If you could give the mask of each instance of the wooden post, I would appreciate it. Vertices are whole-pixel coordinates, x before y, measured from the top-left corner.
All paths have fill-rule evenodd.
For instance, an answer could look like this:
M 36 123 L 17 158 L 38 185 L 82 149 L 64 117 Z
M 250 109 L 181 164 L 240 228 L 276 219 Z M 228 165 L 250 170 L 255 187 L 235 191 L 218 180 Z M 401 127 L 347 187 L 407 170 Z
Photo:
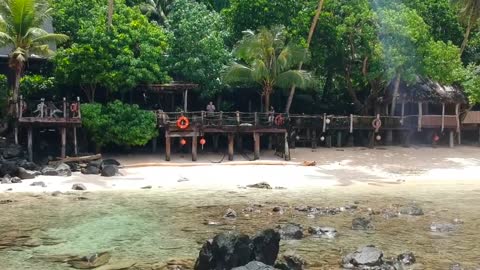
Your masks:
M 258 114 L 256 111 L 254 114 L 254 126 L 257 126 L 258 124 Z
M 234 157 L 234 135 L 230 133 L 228 135 L 228 157 L 229 161 L 233 161 Z
M 20 144 L 19 143 L 18 136 L 18 121 L 16 121 L 14 125 L 14 140 L 16 145 Z
M 342 147 L 342 133 L 343 132 L 339 131 L 337 133 L 337 147 L 340 148 Z
M 61 129 L 61 158 L 65 158 L 66 156 L 66 129 L 67 128 L 63 127 Z
M 156 153 L 157 151 L 157 139 L 159 138 L 155 137 L 152 139 L 152 153 Z
M 197 135 L 197 131 L 194 131 L 194 134 L 192 140 L 192 161 L 197 161 L 197 140 L 198 142 Z
M 165 159 L 166 161 L 170 161 L 171 159 L 171 136 L 170 138 L 169 134 L 167 130 L 165 133 L 165 152 L 166 156 Z
M 316 129 L 313 129 L 311 139 L 311 144 L 312 150 L 316 150 L 317 148 L 317 138 Z
M 19 116 L 19 118 L 22 118 L 23 114 L 23 109 L 24 111 L 23 105 L 24 101 L 23 100 L 23 95 L 20 95 L 20 108 L 18 112 Z
M 63 99 L 63 114 L 64 118 L 67 118 L 67 104 L 65 96 Z
M 45 112 L 44 107 L 44 98 L 42 98 L 41 101 L 40 116 L 42 119 L 44 116 L 44 110 Z
M 285 132 L 284 139 L 284 148 L 285 154 L 284 152 L 285 159 L 286 161 L 290 161 L 291 160 L 290 155 L 290 153 L 288 141 L 288 132 Z
M 423 117 L 422 108 L 422 102 L 418 102 L 418 131 L 419 133 L 422 129 L 422 115 Z
M 405 102 L 406 101 L 402 100 L 401 107 L 401 124 L 403 127 L 404 123 L 405 109 Z
M 326 138 L 326 142 L 327 148 L 331 148 L 332 146 L 332 137 L 331 135 L 327 135 Z
M 441 126 L 441 130 L 442 134 L 444 132 L 445 122 L 445 103 L 442 103 L 442 111 Z
M 219 126 L 223 126 L 223 112 L 221 111 L 219 115 Z
M 74 152 L 75 156 L 78 156 L 78 152 L 77 137 L 77 128 L 74 127 L 73 129 L 74 141 Z
M 455 111 L 456 115 L 456 119 L 457 129 L 456 129 L 458 136 L 458 143 L 460 146 L 461 142 L 461 136 L 460 119 L 460 104 L 456 104 Z
M 28 157 L 30 162 L 33 162 L 33 136 L 32 127 L 29 127 L 28 130 Z
M 81 118 L 81 108 L 80 101 L 80 97 L 77 97 L 78 112 L 78 118 Z
M 353 124 L 354 118 L 353 114 L 350 114 L 350 133 L 353 134 Z
M 237 125 L 240 125 L 240 113 L 238 110 L 236 113 L 236 117 Z
M 453 148 L 454 146 L 454 132 L 455 131 L 451 130 L 449 132 L 449 144 L 450 148 Z
M 253 132 L 254 144 L 254 160 L 256 160 L 260 159 L 260 134 L 255 132 L 254 134 Z
M 187 111 L 188 107 L 188 90 L 185 90 L 184 93 L 184 112 L 187 112 L 188 110 Z
M 370 132 L 369 133 L 369 143 L 368 147 L 370 148 L 374 148 L 375 144 L 375 133 L 376 132 L 372 131 Z
M 213 144 L 214 152 L 218 152 L 219 146 L 218 141 L 219 143 L 219 135 L 215 134 L 213 136 Z
M 323 118 L 323 123 L 322 132 L 325 133 L 326 131 L 326 120 L 327 116 L 326 113 L 324 113 Z

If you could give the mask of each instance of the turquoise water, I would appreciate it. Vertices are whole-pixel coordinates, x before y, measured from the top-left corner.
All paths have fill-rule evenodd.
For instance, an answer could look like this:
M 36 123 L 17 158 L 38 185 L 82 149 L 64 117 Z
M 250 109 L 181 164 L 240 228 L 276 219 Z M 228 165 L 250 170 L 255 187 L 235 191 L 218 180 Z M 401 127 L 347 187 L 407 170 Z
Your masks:
M 245 190 L 221 191 L 197 190 L 164 190 L 160 189 L 130 192 L 78 193 L 54 197 L 49 194 L 0 194 L 0 200 L 13 200 L 13 203 L 0 204 L 0 270 L 34 269 L 71 269 L 67 264 L 53 260 L 73 255 L 87 255 L 95 252 L 108 251 L 112 254 L 111 265 L 120 262 L 137 263 L 136 269 L 161 269 L 162 264 L 172 259 L 195 259 L 202 242 L 218 232 L 233 230 L 251 234 L 259 230 L 287 222 L 301 223 L 304 227 L 324 225 L 337 228 L 339 235 L 336 239 L 319 239 L 308 237 L 299 241 L 282 241 L 282 251 L 294 250 L 308 261 L 311 269 L 337 269 L 342 256 L 362 245 L 375 244 L 384 251 L 386 257 L 392 257 L 408 250 L 416 253 L 418 263 L 411 269 L 446 269 L 455 262 L 461 263 L 465 268 L 474 269 L 480 265 L 480 183 L 464 183 L 414 186 L 407 184 L 383 186 L 341 187 L 313 190 Z M 397 211 L 399 207 L 414 201 L 424 209 L 426 215 L 418 217 L 404 216 L 387 219 L 381 214 L 372 216 L 376 230 L 372 232 L 354 231 L 350 229 L 352 218 L 386 210 Z M 305 205 L 320 207 L 340 207 L 358 202 L 359 210 L 345 211 L 337 215 L 312 217 L 294 210 L 294 206 Z M 456 232 L 447 234 L 431 233 L 429 227 L 432 222 L 452 222 L 454 218 L 465 221 Z M 227 208 L 234 208 L 240 216 L 234 222 L 222 219 Z M 243 212 L 242 209 L 255 204 L 262 204 L 253 212 Z M 273 206 L 282 206 L 285 210 L 283 214 L 272 213 Z M 208 225 L 208 221 L 221 222 L 217 226 Z

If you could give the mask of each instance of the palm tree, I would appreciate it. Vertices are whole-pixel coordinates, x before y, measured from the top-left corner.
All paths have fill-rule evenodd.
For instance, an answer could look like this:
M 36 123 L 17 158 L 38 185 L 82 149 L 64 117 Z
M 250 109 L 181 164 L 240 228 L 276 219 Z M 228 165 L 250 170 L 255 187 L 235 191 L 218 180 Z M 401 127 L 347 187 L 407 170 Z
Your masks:
M 310 73 L 295 68 L 300 62 L 304 62 L 307 58 L 307 53 L 305 49 L 294 45 L 286 45 L 285 34 L 284 27 L 276 27 L 271 29 L 261 28 L 258 33 L 249 30 L 244 32 L 244 37 L 237 45 L 234 54 L 243 63 L 235 62 L 226 68 L 224 79 L 227 83 L 259 83 L 262 87 L 262 95 L 264 98 L 264 108 L 270 109 L 270 96 L 276 88 L 286 89 L 294 85 L 300 88 L 305 88 L 310 83 L 312 78 Z
M 480 0 L 455 0 L 460 6 L 460 17 L 466 24 L 466 30 L 463 41 L 461 45 L 461 55 L 462 55 L 468 43 L 471 31 L 478 23 L 480 16 Z
M 320 16 L 324 5 L 324 0 L 319 0 L 319 1 L 316 12 L 311 25 L 308 36 L 307 41 L 306 47 L 309 48 L 318 22 Z M 290 93 L 287 102 L 285 112 L 286 113 L 288 114 L 290 110 L 294 95 L 295 95 L 296 87 L 297 86 L 293 85 L 290 90 Z M 303 62 L 299 62 L 299 69 L 301 70 L 303 66 Z
M 140 8 L 142 12 L 151 18 L 156 20 L 159 24 L 167 26 L 168 25 L 167 16 L 169 10 L 169 6 L 173 3 L 173 0 L 145 0 L 145 2 L 140 4 Z
M 48 44 L 63 42 L 69 38 L 65 35 L 48 33 L 41 28 L 46 18 L 48 18 L 51 11 L 47 1 L 37 0 L 4 0 L 0 2 L 0 47 L 11 47 L 12 49 L 9 55 L 9 66 L 15 73 L 12 97 L 13 102 L 15 105 L 14 115 L 18 113 L 16 104 L 18 104 L 20 80 L 29 57 L 32 55 L 43 57 L 50 57 L 53 53 Z

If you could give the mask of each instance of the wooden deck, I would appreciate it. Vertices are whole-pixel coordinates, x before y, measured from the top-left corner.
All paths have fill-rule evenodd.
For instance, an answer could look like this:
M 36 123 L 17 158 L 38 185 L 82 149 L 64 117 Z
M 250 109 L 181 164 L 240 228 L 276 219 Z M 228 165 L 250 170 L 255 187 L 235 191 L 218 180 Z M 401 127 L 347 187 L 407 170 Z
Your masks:
M 22 117 L 17 120 L 20 126 L 44 127 L 81 127 L 82 125 L 82 119 L 80 118 L 73 118 L 53 117 Z

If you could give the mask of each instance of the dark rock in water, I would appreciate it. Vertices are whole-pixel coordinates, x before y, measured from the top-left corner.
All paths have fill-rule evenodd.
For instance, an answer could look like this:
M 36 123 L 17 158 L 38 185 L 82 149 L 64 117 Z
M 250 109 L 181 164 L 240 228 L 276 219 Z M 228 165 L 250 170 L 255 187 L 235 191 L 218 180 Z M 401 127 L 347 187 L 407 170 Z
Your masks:
M 419 216 L 424 215 L 424 213 L 423 209 L 414 204 L 400 208 L 400 214 L 404 215 Z
M 464 268 L 458 263 L 454 263 L 456 264 L 451 265 L 449 269 L 450 270 L 464 270 Z
M 342 259 L 342 263 L 344 268 L 351 269 L 371 269 L 365 267 L 370 267 L 381 266 L 383 263 L 383 252 L 374 246 L 366 246 L 358 249 L 354 252 L 349 254 Z
M 42 171 L 41 171 L 43 175 L 52 176 L 70 176 L 73 174 L 72 173 L 69 166 L 63 163 L 61 163 L 55 166 L 48 166 L 43 168 Z
M 34 182 L 31 184 L 29 185 L 31 186 L 46 187 L 48 186 L 42 181 L 37 181 L 39 182 Z
M 89 165 L 87 165 L 87 167 L 81 170 L 82 175 L 83 174 L 90 175 L 96 175 L 100 174 L 100 169 L 97 167 Z
M 310 212 L 312 208 L 312 207 L 307 206 L 303 205 L 301 206 L 299 206 L 295 207 L 295 210 L 302 212 Z
M 399 262 L 405 265 L 411 265 L 415 263 L 416 262 L 416 258 L 414 254 L 411 252 L 406 252 L 397 256 L 397 258 Z
M 17 172 L 17 176 L 21 179 L 33 179 L 37 176 L 41 174 L 40 172 L 33 171 L 27 170 L 21 167 L 19 167 Z
M 260 262 L 254 261 L 251 262 L 244 266 L 234 268 L 231 270 L 274 270 L 277 269 L 271 266 L 267 265 L 266 265 Z
M 24 151 L 21 145 L 10 144 L 10 145 L 3 149 L 2 154 L 3 158 L 8 159 L 23 157 L 24 157 Z
M 303 258 L 296 254 L 292 252 L 287 252 L 282 256 L 282 260 L 275 265 L 275 267 L 281 270 L 302 270 L 306 268 L 307 264 L 307 263 Z
M 0 176 L 11 175 L 16 175 L 17 171 L 18 171 L 18 167 L 15 161 L 1 161 L 0 159 Z
M 87 188 L 82 184 L 73 184 L 72 188 L 73 190 L 82 191 L 87 190 Z
M 335 228 L 329 227 L 309 227 L 308 232 L 312 235 L 316 237 L 327 238 L 335 238 L 337 235 L 337 231 Z
M 266 189 L 272 189 L 272 188 L 268 183 L 264 182 L 262 182 L 255 184 L 251 185 L 247 185 L 247 187 L 251 188 Z
M 280 225 L 277 227 L 282 238 L 287 240 L 292 239 L 302 239 L 303 237 L 303 229 L 301 225 L 289 223 L 289 224 Z
M 8 200 L 0 200 L 0 204 L 9 204 L 15 202 L 12 200 L 6 199 Z
M 268 265 L 274 265 L 278 255 L 279 249 L 280 238 L 281 238 L 279 233 L 272 229 L 268 229 L 263 231 L 256 234 L 252 241 L 253 243 L 253 250 L 254 260 L 264 263 Z
M 86 256 L 79 258 L 74 258 L 67 261 L 68 264 L 72 267 L 78 269 L 93 269 L 99 267 L 108 263 L 111 257 L 111 256 L 108 252 L 104 252 L 102 253 L 97 253 Z
M 235 210 L 229 208 L 228 210 L 227 208 L 226 214 L 225 212 L 224 218 L 233 219 L 237 218 L 237 214 Z
M 62 195 L 62 192 L 58 191 L 53 191 L 55 192 L 52 192 L 51 196 L 56 197 Z
M 104 165 L 101 171 L 101 176 L 106 177 L 112 177 L 116 175 L 117 175 L 118 171 L 118 167 L 114 165 Z
M 101 167 L 103 168 L 104 166 L 111 165 L 117 166 L 117 167 L 121 165 L 117 160 L 113 159 L 104 159 L 101 163 L 101 164 L 100 168 Z
M 352 221 L 352 229 L 355 230 L 374 230 L 375 228 L 370 219 L 362 217 L 357 217 L 359 218 L 354 218 Z
M 278 206 L 277 206 L 273 208 L 272 211 L 278 213 L 283 213 L 284 212 L 282 207 Z
M 229 232 L 220 234 L 214 237 L 214 239 L 206 242 L 202 247 L 195 265 L 194 269 L 197 270 L 226 269 L 231 269 L 235 267 L 243 266 L 250 262 L 252 256 L 253 248 L 252 242 L 248 236 L 234 232 Z
M 458 227 L 458 225 L 447 223 L 432 223 L 430 226 L 430 230 L 433 232 L 450 232 L 455 231 Z

